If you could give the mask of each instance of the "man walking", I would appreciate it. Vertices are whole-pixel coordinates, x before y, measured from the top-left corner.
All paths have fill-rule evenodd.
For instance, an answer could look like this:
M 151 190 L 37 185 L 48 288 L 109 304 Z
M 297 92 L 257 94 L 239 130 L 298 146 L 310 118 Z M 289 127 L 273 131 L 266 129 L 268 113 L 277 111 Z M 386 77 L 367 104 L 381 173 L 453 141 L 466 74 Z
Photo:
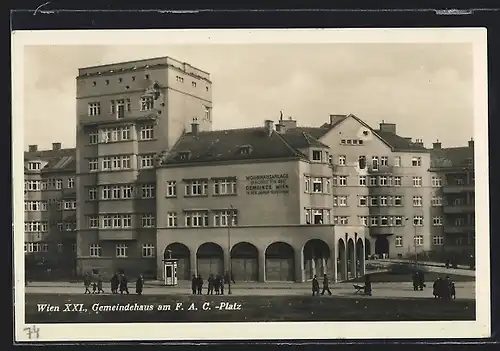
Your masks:
M 323 277 L 323 289 L 321 293 L 321 295 L 324 295 L 325 291 L 331 296 L 332 294 L 329 288 L 329 282 L 326 272 Z
M 320 289 L 318 280 L 316 275 L 314 275 L 312 282 L 312 296 L 317 296 L 319 295 L 319 291 Z
M 85 293 L 83 294 L 91 294 L 90 288 L 91 282 L 91 281 L 90 277 L 88 273 L 86 273 L 84 279 Z

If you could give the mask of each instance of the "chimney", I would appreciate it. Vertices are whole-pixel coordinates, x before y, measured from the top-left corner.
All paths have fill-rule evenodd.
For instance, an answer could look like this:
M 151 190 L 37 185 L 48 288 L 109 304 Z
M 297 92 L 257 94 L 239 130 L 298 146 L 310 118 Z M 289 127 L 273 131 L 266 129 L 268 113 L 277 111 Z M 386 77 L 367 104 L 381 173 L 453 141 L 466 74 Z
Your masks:
M 474 148 L 474 141 L 472 137 L 468 142 L 468 147 L 473 148 Z
M 197 118 L 193 118 L 193 122 L 191 124 L 191 132 L 194 136 L 198 136 L 199 132 L 199 124 L 197 120 Z
M 282 134 L 285 133 L 287 128 L 286 127 L 282 122 L 281 120 L 277 125 L 276 123 L 276 130 L 277 132 Z
M 416 139 L 414 144 L 421 146 L 423 146 L 423 140 L 421 139 Z
M 297 121 L 293 119 L 292 118 L 292 117 L 287 118 L 289 119 L 284 120 L 280 120 L 280 124 L 284 126 L 286 130 L 297 127 Z
M 434 150 L 438 150 L 441 149 L 441 143 L 438 139 L 437 141 L 433 143 L 433 148 Z
M 402 138 L 409 142 L 412 142 L 412 138 L 410 137 L 406 137 Z
M 52 143 L 52 150 L 55 151 L 61 150 L 61 143 Z
M 37 152 L 38 148 L 37 149 L 37 145 L 29 145 L 29 152 Z
M 265 129 L 268 136 L 270 136 L 272 134 L 274 127 L 274 122 L 271 120 L 266 120 L 265 123 Z
M 383 121 L 379 124 L 379 128 L 381 132 L 385 132 L 389 133 L 396 134 L 396 124 L 390 123 L 385 123 L 385 121 Z

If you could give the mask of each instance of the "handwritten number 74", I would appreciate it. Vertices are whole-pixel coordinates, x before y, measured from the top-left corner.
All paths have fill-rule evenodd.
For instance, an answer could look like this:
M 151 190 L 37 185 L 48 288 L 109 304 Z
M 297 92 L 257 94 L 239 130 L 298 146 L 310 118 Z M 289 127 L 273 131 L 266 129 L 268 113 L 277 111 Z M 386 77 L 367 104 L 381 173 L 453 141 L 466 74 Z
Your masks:
M 34 325 L 30 327 L 25 327 L 24 330 L 30 340 L 33 339 L 38 339 L 39 337 L 39 328 Z

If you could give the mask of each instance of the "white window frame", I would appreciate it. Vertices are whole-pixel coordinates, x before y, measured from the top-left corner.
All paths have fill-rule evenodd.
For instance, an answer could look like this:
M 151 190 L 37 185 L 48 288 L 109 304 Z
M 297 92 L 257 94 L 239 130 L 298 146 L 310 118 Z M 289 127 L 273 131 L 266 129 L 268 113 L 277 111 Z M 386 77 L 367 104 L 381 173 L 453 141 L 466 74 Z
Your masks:
M 176 212 L 168 212 L 167 215 L 167 227 L 177 227 L 178 225 L 178 217 Z
M 433 219 L 433 226 L 443 226 L 443 217 L 441 216 L 434 216 Z
M 379 206 L 388 206 L 388 197 L 386 196 L 380 196 L 379 199 Z
M 154 167 L 154 159 L 155 155 L 153 154 L 145 154 L 140 156 L 140 168 L 143 169 L 149 169 Z
M 237 186 L 236 179 L 230 178 L 227 178 L 223 179 L 215 179 L 213 184 L 214 190 L 214 195 L 235 195 L 237 192 Z
M 141 125 L 140 130 L 140 140 L 153 140 L 154 138 L 154 125 L 148 125 Z
M 156 226 L 155 215 L 151 213 L 152 214 L 142 214 L 141 219 L 142 228 L 153 228 Z
M 413 187 L 422 187 L 422 177 L 420 176 L 413 176 L 412 181 Z
M 421 196 L 413 196 L 412 203 L 413 207 L 422 207 L 423 205 L 423 197 Z
M 346 164 L 346 155 L 339 155 L 338 158 L 338 165 L 343 166 L 347 165 Z
M 413 219 L 413 226 L 416 227 L 420 227 L 424 225 L 423 222 L 423 216 L 417 215 L 419 216 L 414 216 Z
M 88 227 L 91 229 L 95 229 L 99 228 L 99 216 L 95 215 L 96 216 L 89 216 L 88 219 Z
M 167 188 L 167 192 L 166 197 L 170 197 L 172 198 L 177 196 L 177 182 L 175 181 L 167 181 L 166 188 Z
M 442 185 L 442 178 L 437 176 L 432 176 L 432 187 L 441 187 Z
M 347 176 L 338 176 L 338 186 L 347 186 Z
M 422 158 L 420 157 L 412 157 L 412 167 L 420 167 L 422 163 Z
M 142 247 L 142 257 L 145 258 L 150 258 L 155 257 L 155 245 L 153 244 L 143 244 Z
M 401 236 L 396 236 L 395 239 L 395 247 L 403 247 L 403 237 Z
M 415 235 L 414 238 L 414 246 L 415 246 L 419 247 L 424 245 L 424 239 L 423 235 Z
M 364 207 L 368 206 L 369 203 L 368 196 L 366 196 L 362 195 L 364 196 L 359 196 L 358 201 L 358 205 Z M 364 201 L 364 205 L 363 203 Z
M 91 116 L 97 116 L 101 114 L 101 109 L 100 102 L 89 102 L 88 105 L 88 115 Z
M 358 182 L 359 186 L 367 186 L 367 180 L 366 176 L 358 176 Z
M 89 248 L 89 256 L 92 257 L 101 257 L 102 251 L 102 247 L 98 244 L 91 244 Z
M 115 251 L 116 257 L 119 258 L 127 258 L 128 256 L 128 246 L 129 245 L 120 243 L 121 244 L 116 244 Z
M 155 198 L 155 185 L 153 184 L 143 184 L 141 187 L 141 198 L 146 199 L 151 199 Z
M 92 159 L 88 159 L 88 166 L 89 172 L 93 172 L 98 171 L 99 167 L 98 166 L 98 159 L 96 158 L 90 158 Z
M 394 176 L 393 179 L 393 186 L 398 187 L 402 186 L 402 177 L 400 176 Z
M 313 178 L 312 181 L 312 192 L 316 194 L 319 193 L 323 193 L 323 183 L 322 178 Z
M 433 245 L 437 246 L 441 246 L 444 245 L 444 236 L 440 235 L 437 235 L 433 236 Z
M 154 109 L 154 97 L 149 95 L 145 95 L 140 98 L 140 110 L 143 111 L 149 111 L 153 109 Z

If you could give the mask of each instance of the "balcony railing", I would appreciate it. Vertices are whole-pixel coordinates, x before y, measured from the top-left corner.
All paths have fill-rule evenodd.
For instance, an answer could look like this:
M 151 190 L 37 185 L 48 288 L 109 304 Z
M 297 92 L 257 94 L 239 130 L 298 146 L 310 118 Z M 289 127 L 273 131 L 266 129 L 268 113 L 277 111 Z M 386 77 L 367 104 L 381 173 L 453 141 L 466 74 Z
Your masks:
M 455 194 L 467 192 L 474 192 L 475 190 L 475 185 L 473 184 L 469 184 L 467 185 L 444 185 L 442 189 L 444 195 L 445 194 Z
M 367 169 L 369 173 L 380 174 L 389 174 L 393 173 L 393 166 L 391 166 L 379 165 L 375 167 L 373 165 L 369 165 L 368 164 Z
M 99 230 L 99 240 L 106 241 L 129 241 L 136 240 L 137 238 L 137 234 L 136 230 L 130 229 L 132 230 Z
M 443 213 L 446 214 L 456 214 L 467 213 L 471 213 L 475 212 L 475 205 L 471 204 L 467 204 L 469 205 L 447 205 L 443 206 Z
M 369 227 L 369 232 L 371 236 L 386 235 L 394 235 L 399 228 L 403 228 L 402 227 L 386 226 L 372 226 L 374 227 Z

